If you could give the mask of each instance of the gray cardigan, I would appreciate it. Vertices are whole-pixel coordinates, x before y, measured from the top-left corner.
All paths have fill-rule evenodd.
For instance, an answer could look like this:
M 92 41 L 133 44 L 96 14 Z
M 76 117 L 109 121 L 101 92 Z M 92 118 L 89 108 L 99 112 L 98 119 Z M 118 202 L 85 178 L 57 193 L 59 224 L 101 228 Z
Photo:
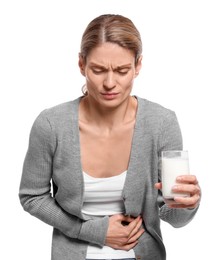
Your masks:
M 78 118 L 79 98 L 73 101 L 67 102 L 41 112 L 35 121 L 31 130 L 28 150 L 25 158 L 19 193 L 19 197 L 24 210 L 48 224 L 54 227 L 52 242 L 52 260 L 85 260 L 88 241 L 101 247 L 104 245 L 108 226 L 108 216 L 91 218 L 81 213 L 84 188 L 81 163 Z M 138 107 L 129 165 L 122 195 L 126 215 L 137 216 L 141 214 L 143 218 L 143 225 L 146 231 L 140 238 L 138 244 L 134 249 L 137 259 L 144 260 L 163 260 L 167 258 L 160 230 L 160 218 L 175 227 L 181 227 L 190 222 L 197 210 L 179 209 L 170 209 L 164 203 L 160 193 L 154 188 L 154 184 L 160 180 L 160 175 L 158 169 L 158 159 L 162 150 L 182 149 L 182 143 L 181 132 L 174 112 L 150 101 L 137 97 Z

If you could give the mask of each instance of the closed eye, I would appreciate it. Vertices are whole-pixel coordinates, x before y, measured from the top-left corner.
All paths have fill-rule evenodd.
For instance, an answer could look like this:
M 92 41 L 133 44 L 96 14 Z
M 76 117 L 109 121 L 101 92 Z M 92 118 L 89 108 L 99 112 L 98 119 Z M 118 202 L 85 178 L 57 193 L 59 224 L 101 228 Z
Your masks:
M 125 70 L 118 70 L 117 72 L 121 75 L 126 75 L 127 74 L 129 70 L 127 69 L 128 70 L 123 69 Z
M 93 73 L 99 75 L 97 74 L 101 74 L 107 71 L 104 71 L 106 70 L 101 69 L 92 69 Z

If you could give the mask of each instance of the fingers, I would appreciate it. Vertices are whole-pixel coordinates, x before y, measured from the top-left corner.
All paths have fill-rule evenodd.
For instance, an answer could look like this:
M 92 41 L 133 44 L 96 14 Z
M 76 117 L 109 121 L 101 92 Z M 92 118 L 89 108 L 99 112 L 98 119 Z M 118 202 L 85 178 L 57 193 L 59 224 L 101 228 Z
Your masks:
M 191 194 L 191 196 L 196 194 L 200 194 L 200 187 L 198 185 L 188 184 L 177 184 L 179 185 L 174 185 L 172 189 L 173 192 L 182 193 L 187 193 Z
M 198 194 L 194 194 L 193 196 L 189 197 L 175 197 L 174 200 L 176 203 L 174 206 L 174 208 L 195 208 L 199 205 L 200 199 L 200 195 Z
M 191 195 L 186 197 L 180 196 L 175 196 L 173 201 L 172 201 L 169 203 L 167 203 L 170 208 L 195 208 L 199 205 L 201 197 L 201 190 L 198 184 L 178 184 L 173 187 L 172 191 L 178 193 L 190 194 Z M 193 183 L 197 183 L 196 182 L 195 178 L 188 178 L 187 181 L 188 182 L 192 181 Z
M 132 234 L 131 232 L 131 237 L 128 239 L 128 243 L 130 243 L 130 244 L 134 242 L 138 242 L 139 237 L 146 231 L 143 229 L 139 229 L 134 233 L 133 233 L 135 235 L 132 235 Z
M 134 222 L 135 222 L 136 219 L 135 218 L 128 215 L 121 215 L 123 214 L 119 215 L 122 222 L 125 222 L 129 224 L 129 223 Z
M 119 250 L 123 250 L 128 251 L 133 248 L 137 245 L 138 241 L 133 242 L 135 243 L 131 243 L 120 245 L 116 244 L 110 245 L 108 245 L 115 249 Z
M 115 245 L 115 249 L 129 250 L 136 246 L 136 245 L 138 242 L 139 237 L 146 231 L 144 229 L 140 229 L 138 232 L 124 243 L 120 245 Z
M 134 218 L 129 216 L 125 216 L 121 214 L 120 214 L 115 215 L 110 217 L 110 222 L 107 234 L 106 240 L 106 244 L 116 249 L 128 250 L 134 247 L 138 242 L 139 237 L 143 234 L 144 230 L 144 229 L 141 228 L 142 224 L 142 219 L 140 215 L 136 218 Z
M 166 204 L 171 208 L 195 208 L 199 205 L 201 197 L 201 190 L 197 179 L 195 175 L 182 175 L 177 177 L 176 182 L 177 180 L 177 184 L 173 186 L 172 191 L 172 192 L 179 193 L 188 194 L 190 195 L 185 197 L 181 196 L 175 196 L 173 200 L 165 200 Z M 161 186 L 158 184 L 154 186 Z
M 162 189 L 162 183 L 155 183 L 155 188 L 158 189 Z
M 135 219 L 136 220 L 132 222 L 128 225 L 129 233 L 129 242 L 133 242 L 133 241 L 138 239 L 142 234 L 144 231 L 144 229 L 141 229 L 142 224 L 142 220 L 141 216 L 139 216 Z
M 198 184 L 198 181 L 195 175 L 180 175 L 182 176 L 178 176 L 176 180 L 177 182 L 181 183 L 185 183 L 194 184 L 194 185 Z
M 124 225 L 124 226 L 129 224 L 130 223 L 136 219 L 130 216 L 126 216 L 122 214 L 115 214 L 117 215 L 110 216 L 110 222 L 118 222 L 120 224 Z
M 196 176 L 192 175 L 185 175 L 177 178 L 177 182 L 179 178 L 179 180 L 178 184 L 174 185 L 172 189 L 173 192 L 180 193 L 190 194 L 190 198 L 185 198 L 187 199 L 191 199 L 196 200 L 200 199 L 201 190 L 199 185 L 198 184 L 198 180 L 197 182 Z

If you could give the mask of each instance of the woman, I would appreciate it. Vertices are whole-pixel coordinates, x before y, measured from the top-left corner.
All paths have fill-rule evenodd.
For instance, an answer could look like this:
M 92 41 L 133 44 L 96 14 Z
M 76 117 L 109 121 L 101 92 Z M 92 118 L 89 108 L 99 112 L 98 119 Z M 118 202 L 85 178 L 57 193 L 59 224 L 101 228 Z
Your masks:
M 191 193 L 189 198 L 175 198 L 175 202 L 169 205 L 165 203 L 161 195 L 161 184 L 158 172 L 158 159 L 162 150 L 182 150 L 181 132 L 174 112 L 159 105 L 131 94 L 134 80 L 140 72 L 142 59 L 142 45 L 140 35 L 132 21 L 120 15 L 101 15 L 89 23 L 83 35 L 79 57 L 79 68 L 86 81 L 83 96 L 74 100 L 43 111 L 36 119 L 31 130 L 29 146 L 24 163 L 19 195 L 23 209 L 48 224 L 54 227 L 52 242 L 52 260 L 123 259 L 161 260 L 166 259 L 165 248 L 161 237 L 160 224 L 160 219 L 167 222 L 176 227 L 184 226 L 193 218 L 198 208 L 200 197 L 200 190 L 197 179 L 194 175 L 185 175 L 181 177 L 176 188 L 178 192 Z M 53 184 L 53 197 L 51 193 L 51 180 Z

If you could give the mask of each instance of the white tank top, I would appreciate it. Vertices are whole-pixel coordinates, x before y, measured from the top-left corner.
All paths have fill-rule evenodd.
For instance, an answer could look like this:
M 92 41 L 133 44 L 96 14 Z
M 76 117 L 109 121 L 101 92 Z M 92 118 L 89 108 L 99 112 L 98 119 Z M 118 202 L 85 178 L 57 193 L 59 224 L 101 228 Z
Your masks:
M 97 178 L 90 176 L 84 172 L 83 174 L 84 178 L 84 183 L 85 187 L 84 192 L 84 199 L 83 204 L 82 213 L 89 215 L 100 216 L 119 214 L 124 212 L 124 206 L 122 196 L 122 192 L 127 172 L 126 171 L 121 174 L 116 176 L 105 178 Z M 112 259 L 131 258 L 135 258 L 135 254 L 132 248 L 130 251 L 116 250 L 110 247 L 106 246 L 102 248 L 89 244 L 86 258 L 95 259 Z

